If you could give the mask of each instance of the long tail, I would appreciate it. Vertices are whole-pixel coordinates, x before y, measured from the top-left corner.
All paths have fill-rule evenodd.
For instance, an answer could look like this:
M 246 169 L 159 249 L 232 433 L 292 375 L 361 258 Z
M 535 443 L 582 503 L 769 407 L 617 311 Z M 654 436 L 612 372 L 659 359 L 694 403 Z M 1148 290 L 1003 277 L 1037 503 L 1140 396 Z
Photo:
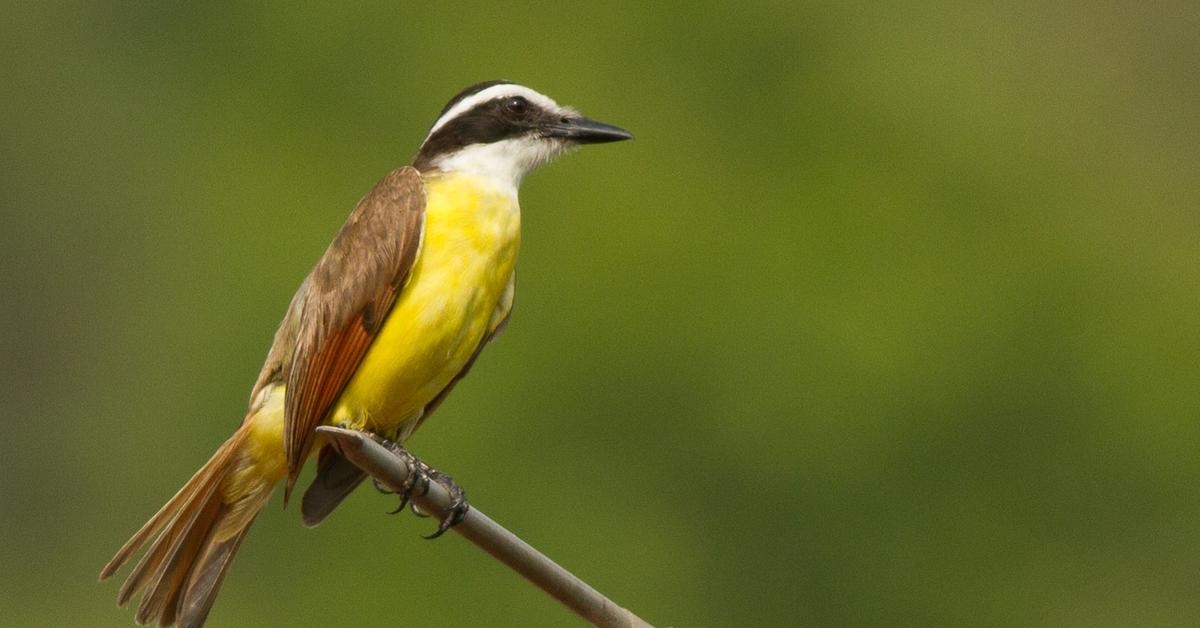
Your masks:
M 145 590 L 136 614 L 136 620 L 140 625 L 156 621 L 161 626 L 169 626 L 178 621 L 183 628 L 197 628 L 203 625 L 234 556 L 256 516 L 271 494 L 274 481 L 256 477 L 244 444 L 252 428 L 248 420 L 212 457 L 116 554 L 100 573 L 100 580 L 109 577 L 157 534 L 156 539 L 129 575 L 119 592 L 118 604 L 124 606 L 138 591 Z

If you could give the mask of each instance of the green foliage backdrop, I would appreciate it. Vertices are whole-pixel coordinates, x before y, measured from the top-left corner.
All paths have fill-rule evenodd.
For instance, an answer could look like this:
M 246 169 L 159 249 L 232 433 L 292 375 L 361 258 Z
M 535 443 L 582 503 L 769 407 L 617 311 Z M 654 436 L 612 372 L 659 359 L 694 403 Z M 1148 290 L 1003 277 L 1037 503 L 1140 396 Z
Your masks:
M 1194 3 L 1017 3 L 1006 6 L 749 3 L 600 5 L 184 4 L 14 5 L 0 24 L 0 324 L 2 428 L 0 604 L 8 626 L 129 626 L 133 615 L 113 607 L 116 583 L 95 584 L 98 568 L 239 423 L 249 389 L 290 295 L 361 194 L 390 169 L 408 161 L 442 103 L 464 85 L 490 78 L 516 79 L 637 134 L 636 142 L 589 148 L 531 177 L 523 186 L 524 238 L 514 319 L 465 383 L 411 443 L 415 451 L 462 482 L 474 503 L 623 604 L 660 626 L 898 625 L 1196 625 L 1200 620 L 1200 212 L 1200 13 Z M 422 541 L 430 522 L 382 515 L 393 502 L 364 489 L 323 526 L 309 531 L 275 500 L 255 526 L 211 618 L 214 626 L 574 625 L 579 621 L 461 540 Z

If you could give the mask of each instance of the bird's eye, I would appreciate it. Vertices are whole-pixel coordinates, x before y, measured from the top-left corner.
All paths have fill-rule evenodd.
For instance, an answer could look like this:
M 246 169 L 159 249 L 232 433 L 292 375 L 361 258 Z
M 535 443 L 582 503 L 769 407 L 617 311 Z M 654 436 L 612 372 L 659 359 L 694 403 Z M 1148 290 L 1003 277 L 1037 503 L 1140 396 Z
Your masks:
M 525 98 L 518 96 L 509 99 L 504 102 L 504 109 L 509 113 L 516 115 L 521 115 L 525 114 L 528 108 L 528 102 Z

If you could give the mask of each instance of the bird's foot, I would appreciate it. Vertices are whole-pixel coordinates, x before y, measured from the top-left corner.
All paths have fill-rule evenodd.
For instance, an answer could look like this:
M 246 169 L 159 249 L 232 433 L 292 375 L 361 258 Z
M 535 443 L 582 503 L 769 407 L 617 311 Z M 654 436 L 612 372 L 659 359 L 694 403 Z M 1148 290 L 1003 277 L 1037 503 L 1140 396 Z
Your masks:
M 430 468 L 402 446 L 391 441 L 382 440 L 381 444 L 401 459 L 410 471 L 403 485 L 397 490 L 392 490 L 381 483 L 378 479 L 372 478 L 375 488 L 383 493 L 399 495 L 400 500 L 398 506 L 387 514 L 398 514 L 410 503 L 411 497 L 415 494 L 424 495 L 428 493 L 430 480 Z M 419 487 L 421 493 L 416 493 Z
M 463 490 L 450 476 L 426 466 L 427 477 L 445 488 L 450 495 L 451 501 L 444 517 L 440 520 L 438 528 L 432 535 L 423 537 L 430 540 L 436 539 L 452 527 L 460 523 L 466 515 L 470 507 Z
M 427 495 L 431 481 L 436 482 L 447 491 L 451 499 L 450 504 L 434 533 L 423 538 L 432 540 L 438 538 L 448 530 L 461 522 L 469 510 L 469 504 L 462 489 L 450 476 L 432 468 L 399 444 L 386 440 L 380 440 L 381 444 L 400 458 L 411 471 L 402 487 L 394 491 L 373 478 L 376 489 L 387 494 L 397 494 L 400 498 L 400 504 L 388 514 L 398 514 L 408 505 L 415 515 L 423 517 L 428 516 L 418 510 L 411 500 L 414 495 Z

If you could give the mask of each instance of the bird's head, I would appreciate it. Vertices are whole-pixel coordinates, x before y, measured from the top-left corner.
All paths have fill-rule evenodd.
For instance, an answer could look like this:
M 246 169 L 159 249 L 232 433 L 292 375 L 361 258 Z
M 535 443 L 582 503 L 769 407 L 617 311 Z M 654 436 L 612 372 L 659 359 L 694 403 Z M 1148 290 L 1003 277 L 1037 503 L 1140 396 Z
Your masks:
M 511 185 L 514 191 L 527 173 L 566 151 L 581 144 L 610 142 L 631 139 L 632 135 L 623 129 L 586 118 L 570 107 L 561 106 L 548 97 L 527 87 L 504 81 L 489 81 L 468 87 L 449 101 L 430 130 L 413 164 L 420 171 L 460 172 L 491 178 L 504 185 Z

